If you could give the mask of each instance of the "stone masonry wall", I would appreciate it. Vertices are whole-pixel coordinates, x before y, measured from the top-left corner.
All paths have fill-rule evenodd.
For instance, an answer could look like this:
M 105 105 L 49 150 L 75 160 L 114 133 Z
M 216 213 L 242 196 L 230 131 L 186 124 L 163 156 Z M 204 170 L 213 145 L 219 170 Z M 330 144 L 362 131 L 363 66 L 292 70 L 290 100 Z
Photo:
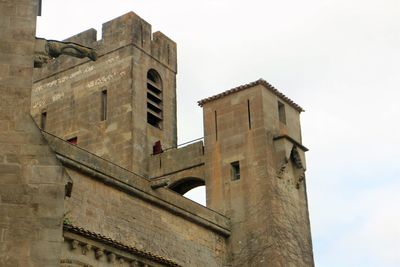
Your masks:
M 39 126 L 41 122 L 41 114 L 46 111 L 46 123 L 45 130 L 66 140 L 77 136 L 79 146 L 84 148 L 118 164 L 127 168 L 131 168 L 132 152 L 132 131 L 131 74 L 131 63 L 130 48 L 126 47 L 101 57 L 97 62 L 89 62 L 67 70 L 36 83 L 32 92 L 32 113 Z M 101 120 L 101 99 L 103 90 L 107 90 L 107 120 Z
M 83 44 L 95 48 L 99 56 L 97 62 L 63 56 L 35 71 L 35 82 L 32 94 L 32 113 L 36 121 L 40 126 L 42 113 L 46 111 L 46 131 L 56 135 L 66 140 L 73 137 L 78 137 L 78 145 L 94 153 L 142 175 L 148 176 L 148 166 L 147 159 L 150 155 L 155 141 L 161 140 L 162 144 L 167 147 L 176 146 L 177 135 L 176 130 L 176 44 L 160 32 L 151 33 L 151 25 L 132 12 L 103 24 L 102 39 L 97 41 L 95 30 L 90 29 L 66 40 Z M 147 72 L 151 69 L 157 70 L 162 80 L 163 120 L 161 129 L 152 126 L 146 122 Z M 101 122 L 101 95 L 103 90 L 107 90 L 107 119 Z
M 229 94 L 204 104 L 205 154 L 205 167 L 207 191 L 207 205 L 231 219 L 232 233 L 228 240 L 229 263 L 233 266 L 313 266 L 313 258 L 304 179 L 305 164 L 301 141 L 299 114 L 284 100 L 260 85 L 255 85 L 239 92 Z M 286 113 L 286 124 L 279 121 L 278 101 L 284 105 Z M 233 179 L 234 171 L 232 165 L 236 161 L 240 166 L 240 179 Z M 293 146 L 297 147 L 298 154 L 292 157 Z M 298 161 L 294 167 L 295 158 Z
M 62 221 L 64 210 L 64 179 L 63 170 L 33 121 L 29 111 L 32 82 L 34 44 L 35 40 L 36 10 L 35 1 L 29 0 L 6 0 L 0 2 L 0 93 L 1 97 L 0 108 L 0 267 L 29 266 L 51 267 L 59 265 L 62 241 Z
M 133 246 L 173 260 L 183 266 L 224 266 L 226 253 L 225 238 L 218 234 L 205 228 L 164 210 L 157 206 L 131 196 L 70 169 L 68 171 L 74 183 L 72 197 L 66 202 L 67 217 L 73 224 L 102 234 L 125 244 Z

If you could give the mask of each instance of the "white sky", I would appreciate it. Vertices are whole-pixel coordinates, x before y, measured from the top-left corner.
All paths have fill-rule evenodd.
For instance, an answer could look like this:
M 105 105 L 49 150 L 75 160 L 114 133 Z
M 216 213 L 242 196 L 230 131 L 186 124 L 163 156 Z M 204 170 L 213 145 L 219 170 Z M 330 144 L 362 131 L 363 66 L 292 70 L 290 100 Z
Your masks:
M 279 1 L 265 0 L 205 0 L 201 1 L 121 0 L 108 1 L 102 0 L 43 0 L 43 15 L 38 21 L 38 36 L 53 39 L 63 39 L 92 27 L 101 31 L 101 23 L 133 10 L 153 26 L 153 31 L 160 30 L 178 43 L 178 132 L 180 143 L 202 136 L 202 111 L 195 102 L 200 99 L 260 78 L 265 79 L 307 110 L 302 115 L 303 142 L 310 150 L 307 155 L 308 166 L 307 181 L 316 266 L 330 267 L 379 266 L 400 267 L 400 125 L 399 92 L 400 76 L 400 0 L 283 0 Z

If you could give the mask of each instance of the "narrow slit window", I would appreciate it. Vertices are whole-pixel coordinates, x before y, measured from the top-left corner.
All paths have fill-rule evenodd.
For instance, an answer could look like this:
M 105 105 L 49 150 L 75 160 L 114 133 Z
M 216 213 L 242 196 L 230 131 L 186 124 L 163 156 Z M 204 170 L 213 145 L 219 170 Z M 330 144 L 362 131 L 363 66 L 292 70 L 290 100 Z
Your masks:
M 217 115 L 217 111 L 214 111 L 214 115 L 215 119 L 214 117 L 215 121 L 215 137 L 217 142 L 218 139 L 218 130 Z
M 141 44 L 143 48 L 144 42 L 144 32 L 142 31 L 144 31 L 143 27 L 144 29 L 143 24 L 140 24 L 141 32 Z
M 285 105 L 282 103 L 278 101 L 278 107 L 279 121 L 284 124 L 286 124 L 286 118 L 285 109 Z
M 251 128 L 251 117 L 250 106 L 250 102 L 251 101 L 247 100 L 247 105 L 248 117 L 248 121 L 249 131 Z
M 240 166 L 239 161 L 236 161 L 231 163 L 231 180 L 239 180 L 240 178 Z
M 46 126 L 47 118 L 47 112 L 42 112 L 41 115 L 40 124 L 40 128 L 43 130 L 45 130 Z
M 107 107 L 108 103 L 107 94 L 107 90 L 103 90 L 101 93 L 101 121 L 105 121 L 107 118 Z

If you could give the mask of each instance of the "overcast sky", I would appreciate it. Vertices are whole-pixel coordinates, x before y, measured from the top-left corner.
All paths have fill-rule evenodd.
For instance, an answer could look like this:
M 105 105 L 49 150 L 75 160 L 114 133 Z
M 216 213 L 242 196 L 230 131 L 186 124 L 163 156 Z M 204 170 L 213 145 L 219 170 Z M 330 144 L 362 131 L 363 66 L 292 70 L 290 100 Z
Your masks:
M 241 1 L 235 0 L 171 1 L 101 0 L 43 0 L 43 15 L 38 20 L 38 36 L 53 39 L 63 39 L 89 28 L 96 28 L 100 32 L 102 23 L 130 11 L 134 11 L 153 26 L 153 31 L 160 30 L 178 43 L 178 133 L 180 143 L 202 136 L 202 110 L 195 104 L 198 100 L 262 77 L 303 107 L 306 111 L 302 116 L 303 144 L 311 150 L 307 154 L 307 184 L 316 267 L 400 267 L 400 111 L 399 107 L 400 91 L 400 0 L 253 0 Z

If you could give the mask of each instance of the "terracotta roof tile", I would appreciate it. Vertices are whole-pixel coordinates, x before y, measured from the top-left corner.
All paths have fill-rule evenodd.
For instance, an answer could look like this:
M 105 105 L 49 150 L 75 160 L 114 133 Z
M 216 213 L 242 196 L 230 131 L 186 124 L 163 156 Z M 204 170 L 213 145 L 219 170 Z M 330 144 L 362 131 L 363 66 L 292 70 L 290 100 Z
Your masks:
M 63 227 L 64 231 L 80 235 L 87 238 L 97 241 L 128 252 L 145 258 L 159 263 L 165 264 L 166 266 L 170 266 L 179 267 L 179 265 L 171 260 L 162 257 L 154 254 L 150 252 L 143 251 L 131 246 L 126 245 L 112 239 L 103 235 L 87 230 L 86 229 L 69 224 L 64 223 Z
M 243 85 L 234 88 L 223 92 L 221 93 L 198 101 L 198 105 L 202 107 L 205 103 L 210 102 L 214 100 L 219 99 L 227 95 L 247 89 L 258 85 L 262 85 L 276 95 L 281 98 L 285 101 L 291 106 L 295 109 L 300 112 L 304 112 L 304 109 L 297 104 L 274 87 L 266 81 L 262 79 L 259 79 L 259 80 Z

